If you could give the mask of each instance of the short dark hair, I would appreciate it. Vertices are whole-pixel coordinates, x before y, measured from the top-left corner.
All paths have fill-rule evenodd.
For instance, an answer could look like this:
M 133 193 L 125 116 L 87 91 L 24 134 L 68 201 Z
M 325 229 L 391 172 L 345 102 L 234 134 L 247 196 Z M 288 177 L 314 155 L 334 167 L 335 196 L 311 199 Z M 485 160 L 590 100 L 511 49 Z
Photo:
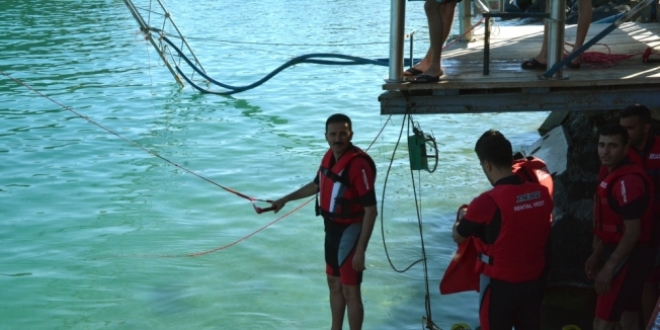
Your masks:
M 620 118 L 638 117 L 643 123 L 650 123 L 651 119 L 650 109 L 644 105 L 638 104 L 634 104 L 622 110 L 619 115 Z
M 511 168 L 513 161 L 512 148 L 511 144 L 504 136 L 501 132 L 492 129 L 485 132 L 478 140 L 475 146 L 475 151 L 480 161 L 487 161 L 500 168 Z
M 331 115 L 326 121 L 326 126 L 325 124 L 326 131 L 327 133 L 328 126 L 329 124 L 334 123 L 338 123 L 342 124 L 347 123 L 348 125 L 349 131 L 353 132 L 352 131 L 352 124 L 350 118 L 346 115 L 339 113 L 338 113 Z
M 612 136 L 621 135 L 622 143 L 625 147 L 627 145 L 629 140 L 629 136 L 628 132 L 626 128 L 617 123 L 614 123 L 603 126 L 598 129 L 598 136 Z

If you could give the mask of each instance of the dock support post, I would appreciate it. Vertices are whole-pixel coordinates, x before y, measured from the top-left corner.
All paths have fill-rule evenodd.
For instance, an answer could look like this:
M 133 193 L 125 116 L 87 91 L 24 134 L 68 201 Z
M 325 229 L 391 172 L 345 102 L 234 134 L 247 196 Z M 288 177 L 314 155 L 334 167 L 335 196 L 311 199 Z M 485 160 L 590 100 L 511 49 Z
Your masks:
M 565 13 L 566 4 L 566 0 L 551 0 L 551 9 L 548 33 L 548 66 L 552 66 L 562 60 L 564 41 L 565 27 L 566 11 Z M 563 69 L 559 69 L 551 78 L 563 78 Z
M 473 37 L 473 33 L 471 30 L 472 26 L 471 18 L 472 14 L 472 1 L 462 1 L 461 3 L 462 9 L 460 13 L 461 14 L 460 29 L 460 35 L 466 34 L 461 38 L 461 41 L 468 42 L 472 41 Z M 471 32 L 466 33 L 466 31 L 470 31 Z
M 403 51 L 404 47 L 405 11 L 405 4 L 406 0 L 391 0 L 390 40 L 389 65 L 389 75 L 388 82 L 398 82 L 403 80 L 403 68 L 404 56 Z

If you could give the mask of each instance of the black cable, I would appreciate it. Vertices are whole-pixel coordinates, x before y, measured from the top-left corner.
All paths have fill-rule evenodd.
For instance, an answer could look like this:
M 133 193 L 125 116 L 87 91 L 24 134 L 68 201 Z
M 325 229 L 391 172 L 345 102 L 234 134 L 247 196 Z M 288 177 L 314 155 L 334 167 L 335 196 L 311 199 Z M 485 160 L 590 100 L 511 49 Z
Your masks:
M 179 67 L 175 65 L 178 72 L 182 75 L 184 79 L 201 92 L 223 95 L 228 95 L 249 90 L 255 88 L 269 80 L 278 73 L 291 66 L 320 58 L 332 58 L 341 59 L 345 61 L 323 61 L 323 64 L 341 65 L 354 64 L 367 64 L 383 66 L 387 66 L 387 62 L 346 55 L 322 53 L 310 54 L 302 55 L 294 58 L 286 62 L 259 80 L 249 85 L 243 86 L 233 86 L 222 83 L 210 77 L 193 63 L 184 53 L 184 52 L 165 36 L 161 36 L 161 39 L 171 46 L 177 53 L 192 69 L 210 82 L 220 87 L 231 90 L 226 92 L 216 92 L 204 89 L 193 83 L 182 71 Z
M 427 259 L 425 250 L 425 246 L 423 236 L 423 232 L 421 212 L 421 190 L 420 193 L 420 198 L 418 203 L 416 187 L 414 177 L 413 169 L 411 167 L 411 179 L 415 201 L 415 205 L 417 214 L 421 245 L 422 253 L 422 257 L 424 273 L 425 287 L 426 292 L 425 297 L 425 308 L 427 319 L 429 323 L 433 324 L 432 317 L 430 295 L 428 273 Z M 411 116 L 408 116 L 408 134 L 410 134 L 410 123 L 413 122 Z M 418 173 L 418 179 L 420 182 L 420 188 L 421 186 L 421 182 L 420 175 L 421 169 Z M 414 129 L 414 122 L 413 127 Z
M 424 260 L 420 259 L 412 263 L 404 269 L 401 270 L 396 268 L 391 259 L 387 247 L 384 229 L 384 219 L 383 212 L 387 183 L 390 172 L 393 162 L 396 151 L 399 145 L 401 139 L 404 126 L 406 119 L 409 115 L 408 110 L 403 119 L 398 139 L 393 151 L 385 178 L 383 186 L 383 190 L 380 207 L 380 214 L 381 232 L 383 243 L 384 248 L 387 259 L 392 269 L 396 272 L 400 273 L 404 273 L 416 264 Z
M 432 315 L 430 295 L 427 259 L 423 234 L 423 230 L 421 210 L 421 189 L 420 191 L 420 197 L 418 202 L 417 193 L 414 177 L 413 169 L 411 167 L 411 179 L 415 201 L 415 206 L 417 214 L 422 253 L 422 257 L 424 273 L 425 288 L 426 292 L 425 297 L 425 308 L 427 324 L 427 329 L 436 329 L 436 327 L 432 320 Z M 422 132 L 417 123 L 417 127 L 412 119 L 412 115 L 408 114 L 408 134 L 410 134 L 410 127 L 412 122 L 414 135 Z M 421 188 L 421 168 L 418 173 L 418 180 L 420 188 Z

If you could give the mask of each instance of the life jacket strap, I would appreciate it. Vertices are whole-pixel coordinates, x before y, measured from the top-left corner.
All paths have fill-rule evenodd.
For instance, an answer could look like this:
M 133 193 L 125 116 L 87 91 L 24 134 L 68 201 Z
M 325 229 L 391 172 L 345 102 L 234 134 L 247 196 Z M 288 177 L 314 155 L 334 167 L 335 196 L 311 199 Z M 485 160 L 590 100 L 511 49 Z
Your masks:
M 322 166 L 321 166 L 319 170 L 323 175 L 329 178 L 334 182 L 340 182 L 340 183 L 349 187 L 351 186 L 348 176 L 348 166 L 345 167 L 343 173 L 342 171 L 342 175 L 338 175 L 333 172 L 329 169 Z
M 479 260 L 487 264 L 492 266 L 493 264 L 493 258 L 487 255 L 480 252 L 478 258 L 479 256 Z

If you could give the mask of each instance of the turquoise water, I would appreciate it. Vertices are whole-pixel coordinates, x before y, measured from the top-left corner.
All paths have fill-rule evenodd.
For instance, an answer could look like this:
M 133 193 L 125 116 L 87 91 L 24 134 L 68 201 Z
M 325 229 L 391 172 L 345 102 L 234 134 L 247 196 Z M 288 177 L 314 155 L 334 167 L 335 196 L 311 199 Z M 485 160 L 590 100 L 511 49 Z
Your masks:
M 322 222 L 314 217 L 311 203 L 252 237 L 229 248 L 194 258 L 181 255 L 215 249 L 246 236 L 282 215 L 256 214 L 248 202 L 212 185 L 120 139 L 6 77 L 0 75 L 0 329 L 328 329 L 330 324 L 322 248 Z M 354 119 L 354 144 L 366 148 L 384 124 L 385 130 L 370 151 L 378 166 L 378 194 L 380 198 L 389 161 L 397 141 L 402 118 L 381 116 L 377 99 L 388 68 L 368 66 L 325 66 L 304 64 L 288 69 L 257 89 L 229 97 L 199 94 L 189 87 L 181 89 L 138 32 L 138 28 L 122 0 L 65 1 L 7 0 L 1 2 L 0 69 L 43 93 L 142 146 L 219 183 L 258 198 L 277 198 L 310 181 L 327 146 L 323 138 L 323 124 L 329 114 L 345 112 Z M 264 1 L 206 0 L 193 2 L 169 1 L 165 3 L 206 69 L 214 78 L 239 86 L 253 82 L 294 56 L 315 52 L 332 52 L 372 58 L 388 56 L 389 2 L 359 2 L 344 0 L 318 2 L 271 0 Z M 472 152 L 473 143 L 484 130 L 493 127 L 502 130 L 518 148 L 533 142 L 545 113 L 521 114 L 430 115 L 414 117 L 426 132 L 433 132 L 440 143 L 440 163 L 435 174 L 421 173 L 421 200 L 434 321 L 444 329 L 458 321 L 477 326 L 477 296 L 471 293 L 440 297 L 437 286 L 454 249 L 449 230 L 457 207 L 488 187 Z M 424 275 L 420 264 L 401 275 L 388 265 L 379 226 L 370 242 L 363 291 L 366 312 L 365 329 L 420 329 L 424 310 Z M 399 148 L 388 180 L 383 211 L 385 234 L 392 260 L 400 269 L 421 257 L 421 252 L 406 150 Z M 422 3 L 408 2 L 408 27 L 418 30 L 418 57 L 427 46 Z M 287 204 L 288 211 L 305 201 Z

